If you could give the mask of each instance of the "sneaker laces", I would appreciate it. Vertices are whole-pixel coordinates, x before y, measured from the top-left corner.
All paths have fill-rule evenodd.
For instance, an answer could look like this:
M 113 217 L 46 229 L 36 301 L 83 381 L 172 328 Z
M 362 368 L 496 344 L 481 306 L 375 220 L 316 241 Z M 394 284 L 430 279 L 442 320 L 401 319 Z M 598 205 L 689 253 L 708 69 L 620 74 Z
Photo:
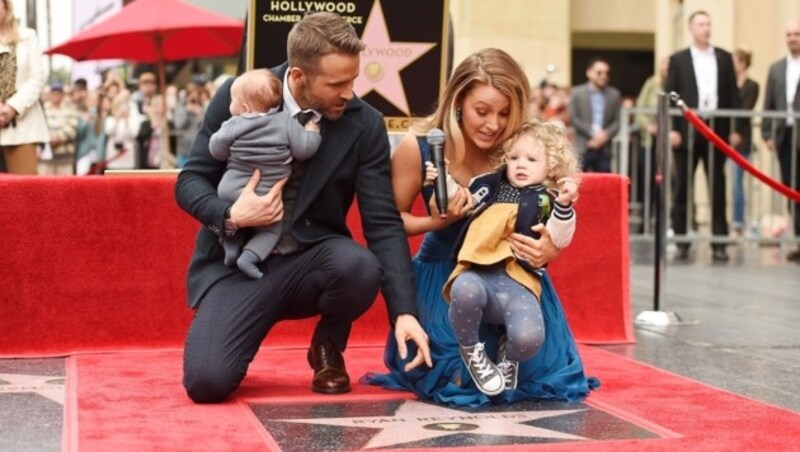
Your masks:
M 503 376 L 508 382 L 513 377 L 513 373 L 516 366 L 513 362 L 507 360 L 503 360 L 497 365 Z
M 484 343 L 477 343 L 469 353 L 469 358 L 471 363 L 474 363 L 474 369 L 482 380 L 484 380 L 492 376 L 493 373 L 486 356 L 484 352 Z

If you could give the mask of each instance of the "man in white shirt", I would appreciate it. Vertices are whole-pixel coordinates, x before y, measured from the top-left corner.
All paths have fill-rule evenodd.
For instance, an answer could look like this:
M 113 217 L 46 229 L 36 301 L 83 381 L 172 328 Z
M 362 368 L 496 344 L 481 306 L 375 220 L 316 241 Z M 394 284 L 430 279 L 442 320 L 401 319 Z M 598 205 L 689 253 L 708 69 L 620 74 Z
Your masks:
M 287 62 L 273 69 L 274 74 L 287 82 L 283 107 L 297 117 L 311 111 L 320 123 L 322 141 L 314 156 L 293 169 L 291 177 L 265 194 L 255 192 L 260 173 L 256 173 L 234 203 L 218 198 L 217 186 L 227 165 L 214 159 L 208 148 L 210 137 L 229 118 L 232 80 L 222 85 L 210 103 L 188 159 L 177 180 L 175 192 L 179 205 L 203 224 L 188 272 L 188 302 L 195 311 L 184 349 L 184 388 L 195 403 L 220 403 L 238 388 L 261 344 L 274 325 L 285 320 L 319 316 L 306 357 L 313 372 L 311 390 L 325 394 L 342 394 L 352 389 L 343 356 L 353 322 L 372 305 L 380 288 L 383 293 L 400 357 L 432 366 L 427 335 L 419 323 L 410 253 L 403 223 L 394 199 L 390 176 L 390 150 L 383 116 L 352 92 L 364 47 L 350 23 L 334 13 L 320 12 L 307 15 L 294 25 L 287 38 Z M 220 237 L 249 236 L 253 228 L 273 224 L 285 218 L 291 219 L 276 248 L 277 252 L 258 266 L 266 277 L 252 280 L 237 269 L 224 266 Z M 345 217 L 357 195 L 367 249 L 353 240 Z M 416 344 L 416 352 L 409 352 L 407 340 Z M 276 364 L 274 375 L 284 370 Z
M 731 54 L 710 44 L 711 24 L 710 16 L 705 11 L 697 11 L 690 15 L 688 23 L 692 41 L 691 46 L 671 55 L 665 91 L 676 91 L 688 106 L 702 113 L 722 109 L 739 108 L 738 92 Z M 675 154 L 675 184 L 672 217 L 672 227 L 679 238 L 686 236 L 688 228 L 688 187 L 698 163 L 702 160 L 706 173 L 710 176 L 712 215 L 712 234 L 717 237 L 725 237 L 729 234 L 726 213 L 725 155 L 717 150 L 682 118 L 675 118 L 670 138 Z M 740 140 L 739 133 L 731 133 L 729 118 L 717 118 L 707 120 L 717 134 L 733 141 Z M 729 260 L 724 243 L 712 243 L 712 258 L 714 262 L 725 262 Z M 680 242 L 675 259 L 684 260 L 689 258 L 689 242 Z M 690 149 L 693 158 L 690 162 Z
M 786 44 L 789 52 L 787 56 L 773 63 L 769 69 L 763 109 L 767 111 L 787 112 L 786 119 L 765 118 L 762 122 L 762 135 L 769 149 L 778 152 L 782 183 L 796 189 L 800 189 L 800 121 L 790 115 L 800 113 L 800 20 L 795 19 L 789 22 L 786 29 Z M 795 237 L 800 237 L 800 206 L 790 200 L 789 209 L 793 217 L 793 226 Z M 790 260 L 800 263 L 800 247 L 786 256 Z

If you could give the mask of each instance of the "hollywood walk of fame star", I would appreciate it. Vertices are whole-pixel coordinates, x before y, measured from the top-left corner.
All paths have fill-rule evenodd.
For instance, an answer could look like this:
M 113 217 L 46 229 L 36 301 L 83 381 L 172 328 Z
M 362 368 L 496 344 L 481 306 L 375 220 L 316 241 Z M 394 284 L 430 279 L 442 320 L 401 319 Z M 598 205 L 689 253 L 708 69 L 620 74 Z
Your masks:
M 390 40 L 387 25 L 380 2 L 376 0 L 368 18 L 361 39 L 367 46 L 361 54 L 361 74 L 356 80 L 354 86 L 354 93 L 362 98 L 371 91 L 375 91 L 407 115 L 410 115 L 407 97 L 399 72 L 405 68 L 434 47 L 437 43 L 394 42 Z
M 382 429 L 362 447 L 366 449 L 388 447 L 461 433 L 479 434 L 486 435 L 569 440 L 588 440 L 583 437 L 548 429 L 523 424 L 523 422 L 575 413 L 585 409 L 530 411 L 468 412 L 416 401 L 404 401 L 393 416 L 377 416 L 299 419 L 273 419 L 279 422 Z
M 0 374 L 0 394 L 19 393 L 35 393 L 63 405 L 65 398 L 64 377 L 37 375 L 11 374 Z

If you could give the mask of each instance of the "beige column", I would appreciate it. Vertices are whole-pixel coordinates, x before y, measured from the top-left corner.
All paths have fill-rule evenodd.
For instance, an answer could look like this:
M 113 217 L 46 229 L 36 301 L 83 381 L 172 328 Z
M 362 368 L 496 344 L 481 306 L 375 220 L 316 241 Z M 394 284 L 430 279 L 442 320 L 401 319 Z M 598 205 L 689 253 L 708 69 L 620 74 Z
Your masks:
M 570 1 L 520 0 L 450 0 L 450 9 L 452 14 L 454 27 L 454 66 L 471 53 L 484 47 L 495 47 L 503 49 L 513 56 L 522 66 L 533 84 L 538 83 L 544 75 L 546 66 L 553 63 L 558 69 L 549 79 L 560 85 L 568 85 L 570 78 L 569 70 L 571 61 L 570 21 Z

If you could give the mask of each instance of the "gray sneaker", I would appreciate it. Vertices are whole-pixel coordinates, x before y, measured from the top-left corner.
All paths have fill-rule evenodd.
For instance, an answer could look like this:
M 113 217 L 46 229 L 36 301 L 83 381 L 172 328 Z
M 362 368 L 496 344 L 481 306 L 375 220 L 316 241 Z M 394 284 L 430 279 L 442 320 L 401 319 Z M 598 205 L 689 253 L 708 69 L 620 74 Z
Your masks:
M 518 361 L 512 361 L 507 359 L 507 336 L 503 335 L 498 341 L 497 364 L 498 368 L 503 376 L 506 390 L 512 390 L 517 388 L 518 380 L 518 375 L 519 365 Z
M 480 342 L 470 347 L 460 347 L 460 353 L 472 378 L 480 391 L 487 395 L 492 396 L 500 394 L 505 388 L 505 383 L 502 375 L 497 366 L 488 359 L 484 349 L 484 344 Z

